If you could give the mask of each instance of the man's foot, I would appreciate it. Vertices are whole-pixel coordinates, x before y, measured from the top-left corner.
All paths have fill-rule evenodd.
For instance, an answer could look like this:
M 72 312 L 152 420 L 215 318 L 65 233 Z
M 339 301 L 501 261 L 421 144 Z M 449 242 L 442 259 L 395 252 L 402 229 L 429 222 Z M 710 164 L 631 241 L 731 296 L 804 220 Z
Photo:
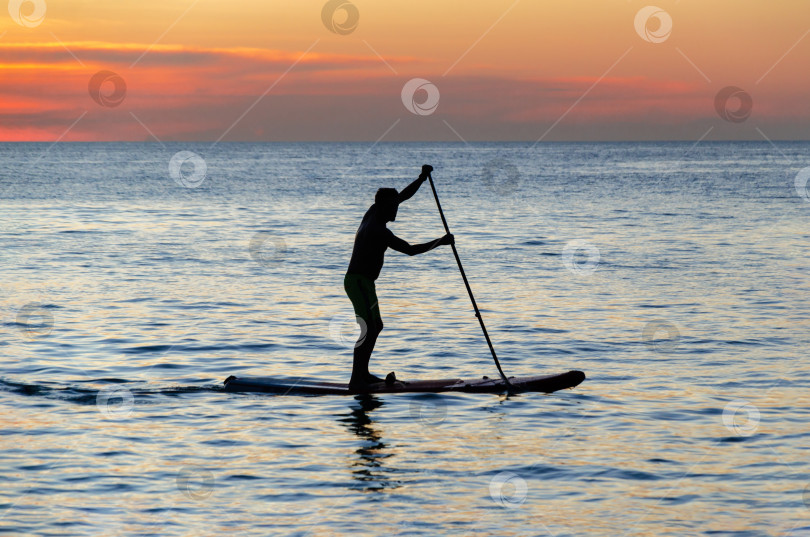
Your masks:
M 387 385 L 391 385 L 396 381 L 394 373 L 392 372 L 387 375 L 385 379 L 381 378 L 369 373 L 366 376 L 359 380 L 355 379 L 353 376 L 349 384 L 349 389 L 357 390 L 365 388 L 375 384 L 384 383 Z
M 385 379 L 378 377 L 375 375 L 369 373 L 366 377 L 365 379 L 365 383 L 368 384 L 373 384 L 385 382 Z

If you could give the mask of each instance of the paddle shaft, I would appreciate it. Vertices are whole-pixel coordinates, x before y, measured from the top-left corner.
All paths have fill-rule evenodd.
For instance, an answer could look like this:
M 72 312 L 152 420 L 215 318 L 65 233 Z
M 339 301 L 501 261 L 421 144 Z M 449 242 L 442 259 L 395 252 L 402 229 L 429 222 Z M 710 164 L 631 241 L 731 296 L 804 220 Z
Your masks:
M 511 388 L 511 384 L 502 369 L 487 331 L 480 312 L 469 284 L 456 248 L 455 244 L 450 244 L 473 307 L 475 312 L 475 316 L 477 317 L 498 371 L 506 386 Z M 439 200 L 436 189 L 430 174 L 427 174 L 430 184 L 438 209 L 440 216 L 447 234 L 451 234 Z

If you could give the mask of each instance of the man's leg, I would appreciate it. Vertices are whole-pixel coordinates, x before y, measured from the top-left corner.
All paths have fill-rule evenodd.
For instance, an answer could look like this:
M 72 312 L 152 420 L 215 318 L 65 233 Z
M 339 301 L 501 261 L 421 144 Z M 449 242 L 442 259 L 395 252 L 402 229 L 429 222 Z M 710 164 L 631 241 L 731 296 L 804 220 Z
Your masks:
M 383 327 L 375 286 L 373 281 L 367 278 L 353 274 L 347 274 L 344 280 L 344 287 L 354 307 L 357 321 L 361 329 L 361 333 L 355 345 L 353 359 L 353 367 L 350 386 L 357 387 L 384 380 L 370 375 L 368 369 L 368 364 L 378 336 Z
M 361 333 L 355 346 L 354 351 L 353 368 L 350 385 L 363 385 L 374 382 L 380 382 L 383 380 L 372 376 L 369 372 L 368 367 L 371 355 L 379 335 L 383 327 L 382 319 L 376 319 L 372 317 L 368 322 L 358 316 L 357 319 L 361 329 Z

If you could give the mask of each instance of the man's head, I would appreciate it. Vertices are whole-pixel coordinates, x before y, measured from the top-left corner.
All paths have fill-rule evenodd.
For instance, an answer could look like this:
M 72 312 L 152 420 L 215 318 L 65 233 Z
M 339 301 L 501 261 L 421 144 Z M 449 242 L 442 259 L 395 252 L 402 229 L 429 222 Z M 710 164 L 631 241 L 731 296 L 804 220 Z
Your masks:
M 379 188 L 375 196 L 375 203 L 380 209 L 385 220 L 386 221 L 395 221 L 398 208 L 398 191 L 393 188 Z

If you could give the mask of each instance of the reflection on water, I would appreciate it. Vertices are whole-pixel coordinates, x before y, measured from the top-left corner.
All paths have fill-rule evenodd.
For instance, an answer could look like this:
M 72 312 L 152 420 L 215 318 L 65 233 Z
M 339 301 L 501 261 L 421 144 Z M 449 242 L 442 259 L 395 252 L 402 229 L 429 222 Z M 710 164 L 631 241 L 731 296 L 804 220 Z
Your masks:
M 339 419 L 347 428 L 361 440 L 361 445 L 355 452 L 357 460 L 350 463 L 353 468 L 352 475 L 359 483 L 364 491 L 381 491 L 385 489 L 397 488 L 399 483 L 388 479 L 384 474 L 391 473 L 391 469 L 385 466 L 385 459 L 392 457 L 394 453 L 386 452 L 387 446 L 377 428 L 369 413 L 385 405 L 384 401 L 370 394 L 355 395 L 355 400 L 348 415 Z

